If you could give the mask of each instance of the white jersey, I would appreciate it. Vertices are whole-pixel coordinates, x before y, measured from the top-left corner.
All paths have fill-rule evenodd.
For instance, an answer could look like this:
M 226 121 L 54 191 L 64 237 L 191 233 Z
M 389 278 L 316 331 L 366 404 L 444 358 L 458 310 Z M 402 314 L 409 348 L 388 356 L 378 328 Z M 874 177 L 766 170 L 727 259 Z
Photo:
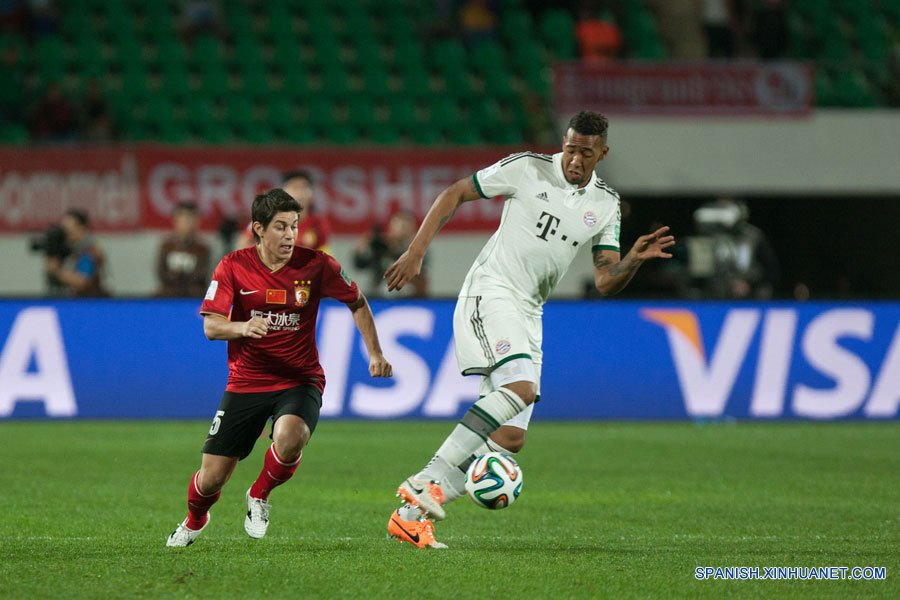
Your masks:
M 580 188 L 565 179 L 562 168 L 562 153 L 551 155 L 524 152 L 511 155 L 473 174 L 475 186 L 484 198 L 506 195 L 499 227 L 482 250 L 467 275 L 459 296 L 498 295 L 510 297 L 538 312 L 567 270 L 579 249 L 590 242 L 592 249 L 619 250 L 620 212 L 618 194 L 594 173 L 586 187 Z

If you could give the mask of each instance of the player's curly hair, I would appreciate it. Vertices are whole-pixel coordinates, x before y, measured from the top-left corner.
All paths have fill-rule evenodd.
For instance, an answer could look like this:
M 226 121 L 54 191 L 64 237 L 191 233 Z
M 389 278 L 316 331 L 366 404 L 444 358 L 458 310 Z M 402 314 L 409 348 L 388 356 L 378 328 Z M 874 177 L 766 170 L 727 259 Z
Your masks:
M 265 230 L 278 212 L 301 212 L 301 207 L 297 201 L 290 195 L 282 189 L 278 188 L 273 188 L 262 194 L 257 195 L 252 203 L 251 214 L 252 222 L 260 222 Z M 260 238 L 255 231 L 253 231 L 254 240 L 257 244 Z
M 576 132 L 583 135 L 597 135 L 605 140 L 607 138 L 608 120 L 603 114 L 587 110 L 585 110 L 572 117 L 567 126 Z

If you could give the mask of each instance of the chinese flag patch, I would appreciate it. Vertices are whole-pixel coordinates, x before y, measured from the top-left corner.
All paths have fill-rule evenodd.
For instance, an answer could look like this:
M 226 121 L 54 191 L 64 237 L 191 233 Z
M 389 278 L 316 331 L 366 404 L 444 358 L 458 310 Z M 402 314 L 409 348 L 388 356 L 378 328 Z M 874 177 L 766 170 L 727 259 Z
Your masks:
M 286 304 L 287 300 L 287 290 L 266 289 L 266 303 L 271 304 Z

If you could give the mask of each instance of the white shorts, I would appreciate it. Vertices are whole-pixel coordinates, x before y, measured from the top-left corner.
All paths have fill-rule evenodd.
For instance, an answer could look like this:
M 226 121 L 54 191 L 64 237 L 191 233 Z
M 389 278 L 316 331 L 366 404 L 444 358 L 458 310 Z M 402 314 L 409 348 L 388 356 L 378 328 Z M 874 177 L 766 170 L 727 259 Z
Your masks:
M 454 314 L 454 339 L 459 368 L 463 375 L 481 374 L 486 376 L 495 368 L 515 358 L 530 358 L 535 365 L 542 364 L 542 324 L 540 316 L 528 315 L 507 298 L 476 296 L 461 296 L 458 300 Z
M 511 360 L 519 358 L 530 359 L 534 367 L 536 395 L 540 399 L 540 383 L 542 360 L 542 317 L 527 314 L 506 298 L 475 296 L 458 298 L 454 316 L 454 338 L 457 358 L 460 371 L 463 375 L 481 375 L 480 396 L 487 395 L 495 389 L 489 375 L 495 369 Z M 527 429 L 533 410 L 533 404 L 503 424 Z

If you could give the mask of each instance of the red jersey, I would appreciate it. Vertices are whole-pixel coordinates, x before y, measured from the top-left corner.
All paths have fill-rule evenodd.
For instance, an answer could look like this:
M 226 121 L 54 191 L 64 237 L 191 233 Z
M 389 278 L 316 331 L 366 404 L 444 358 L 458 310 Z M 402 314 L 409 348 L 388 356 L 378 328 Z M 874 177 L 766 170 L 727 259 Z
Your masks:
M 201 314 L 218 314 L 235 321 L 246 321 L 257 315 L 268 320 L 268 332 L 262 339 L 240 338 L 227 341 L 229 374 L 226 390 L 240 393 L 273 391 L 311 383 L 324 392 L 324 372 L 319 362 L 315 339 L 316 318 L 321 298 L 330 297 L 345 303 L 354 302 L 359 296 L 358 286 L 346 276 L 338 262 L 332 257 L 320 251 L 296 246 L 288 263 L 273 273 L 264 265 L 254 246 L 229 253 L 219 262 L 201 307 Z

